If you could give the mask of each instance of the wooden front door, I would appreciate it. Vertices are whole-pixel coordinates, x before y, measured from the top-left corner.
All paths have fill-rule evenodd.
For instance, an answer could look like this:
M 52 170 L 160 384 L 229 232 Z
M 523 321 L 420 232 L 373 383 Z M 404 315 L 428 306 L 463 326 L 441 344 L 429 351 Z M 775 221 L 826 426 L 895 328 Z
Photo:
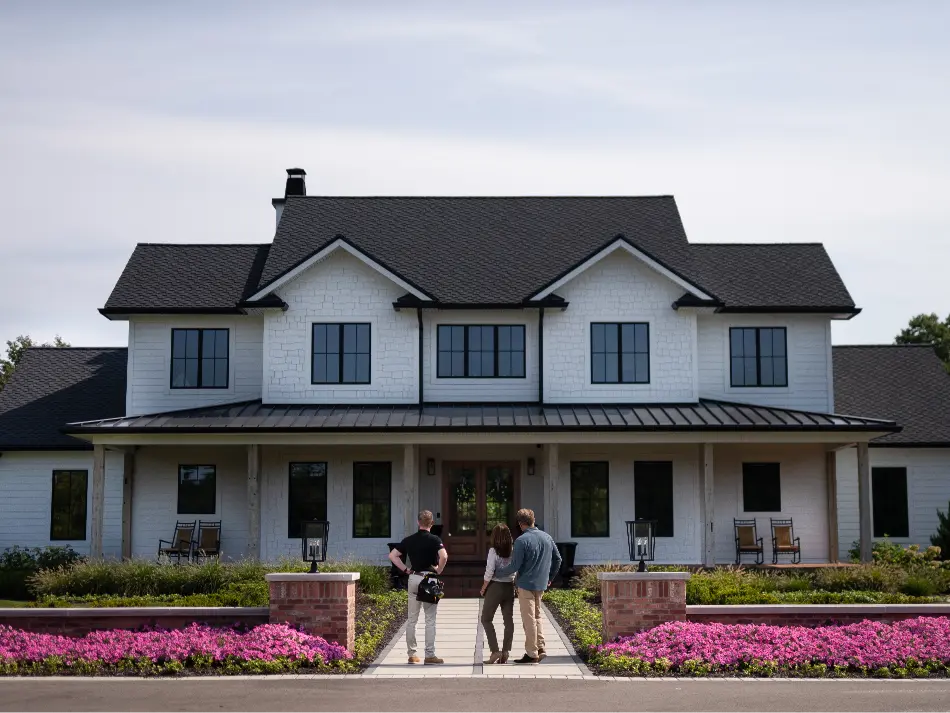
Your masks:
M 476 461 L 472 462 L 443 462 L 443 529 L 442 536 L 449 554 L 455 560 L 484 560 L 490 547 L 490 534 L 495 525 L 501 523 L 507 524 L 513 533 L 517 532 L 515 515 L 520 506 L 519 499 L 520 486 L 517 462 Z

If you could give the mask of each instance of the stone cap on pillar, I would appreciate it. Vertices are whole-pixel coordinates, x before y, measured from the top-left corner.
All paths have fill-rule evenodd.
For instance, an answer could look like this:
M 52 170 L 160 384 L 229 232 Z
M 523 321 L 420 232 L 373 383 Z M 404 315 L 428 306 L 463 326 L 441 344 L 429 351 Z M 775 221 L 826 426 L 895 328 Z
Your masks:
M 598 580 L 617 581 L 646 581 L 669 580 L 679 580 L 683 581 L 688 580 L 691 576 L 691 572 L 598 572 L 597 575 Z
M 354 582 L 360 579 L 360 573 L 356 572 L 304 573 L 296 572 L 298 573 L 270 573 L 265 575 L 265 579 L 270 582 Z

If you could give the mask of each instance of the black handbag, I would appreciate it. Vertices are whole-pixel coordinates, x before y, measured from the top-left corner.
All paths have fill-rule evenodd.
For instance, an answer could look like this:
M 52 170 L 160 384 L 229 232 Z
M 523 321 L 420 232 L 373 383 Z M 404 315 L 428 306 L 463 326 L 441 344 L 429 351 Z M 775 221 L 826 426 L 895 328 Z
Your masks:
M 437 604 L 444 596 L 444 583 L 434 574 L 426 573 L 418 586 L 417 593 L 417 600 L 426 603 L 433 603 Z

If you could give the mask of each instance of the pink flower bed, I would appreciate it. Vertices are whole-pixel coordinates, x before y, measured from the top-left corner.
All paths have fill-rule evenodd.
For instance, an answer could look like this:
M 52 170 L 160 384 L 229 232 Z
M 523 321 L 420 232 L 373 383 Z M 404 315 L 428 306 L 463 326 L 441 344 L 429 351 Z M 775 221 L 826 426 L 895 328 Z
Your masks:
M 768 664 L 774 670 L 792 670 L 818 665 L 853 671 L 873 671 L 898 667 L 913 669 L 912 675 L 921 675 L 924 666 L 931 672 L 944 672 L 950 663 L 950 617 L 922 617 L 888 624 L 875 621 L 866 621 L 856 624 L 813 628 L 789 626 L 736 625 L 672 622 L 598 647 L 594 657 L 608 666 L 623 668 L 623 659 L 634 659 L 666 669 L 696 669 L 698 663 L 703 673 L 735 671 Z
M 208 667 L 231 661 L 276 662 L 284 659 L 308 665 L 323 665 L 352 658 L 343 646 L 281 624 L 260 625 L 246 632 L 194 624 L 183 630 L 157 630 L 143 631 L 113 630 L 92 632 L 80 638 L 27 632 L 0 625 L 0 664 L 22 665 L 47 661 L 54 656 L 68 666 L 80 662 L 89 662 L 110 667 L 131 659 L 156 663 L 177 662 L 187 667 L 197 661 Z

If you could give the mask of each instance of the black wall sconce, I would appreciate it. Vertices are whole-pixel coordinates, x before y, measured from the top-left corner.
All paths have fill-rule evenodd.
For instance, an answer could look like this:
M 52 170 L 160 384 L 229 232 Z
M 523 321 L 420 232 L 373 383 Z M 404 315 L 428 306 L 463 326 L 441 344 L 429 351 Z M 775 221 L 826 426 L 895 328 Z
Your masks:
M 534 458 L 527 458 L 527 476 L 534 476 L 536 471 L 536 466 Z
M 427 458 L 427 474 L 430 476 L 434 476 L 436 472 L 436 463 L 434 458 Z

